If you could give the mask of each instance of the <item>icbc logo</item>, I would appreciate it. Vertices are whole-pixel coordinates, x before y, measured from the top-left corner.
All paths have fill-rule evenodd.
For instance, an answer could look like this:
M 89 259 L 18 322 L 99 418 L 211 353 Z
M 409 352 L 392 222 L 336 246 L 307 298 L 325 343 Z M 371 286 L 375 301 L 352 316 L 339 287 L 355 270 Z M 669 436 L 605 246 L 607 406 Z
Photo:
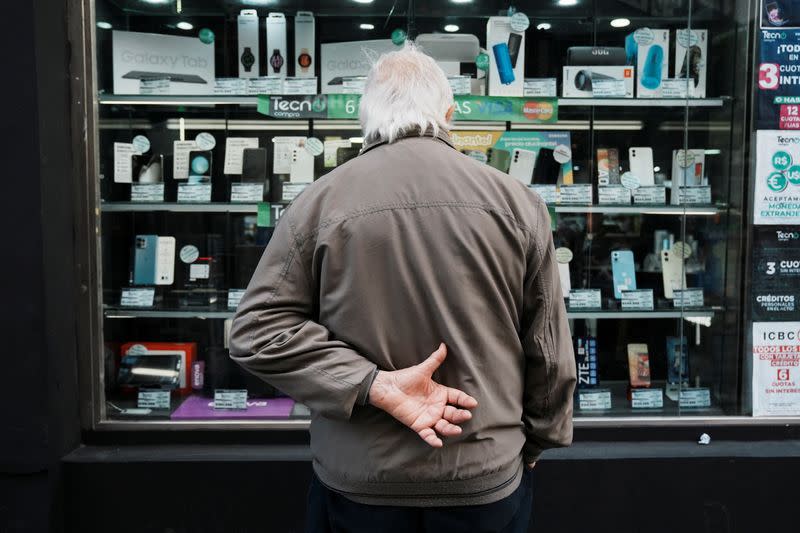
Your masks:
M 777 380 L 782 381 L 789 381 L 790 378 L 790 374 L 789 369 L 777 369 Z

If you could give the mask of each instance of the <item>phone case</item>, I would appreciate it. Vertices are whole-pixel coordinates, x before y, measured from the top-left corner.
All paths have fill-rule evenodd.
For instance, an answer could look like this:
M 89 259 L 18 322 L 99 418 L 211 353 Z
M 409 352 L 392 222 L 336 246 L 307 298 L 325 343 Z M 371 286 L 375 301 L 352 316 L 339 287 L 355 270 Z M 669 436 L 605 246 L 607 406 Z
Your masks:
M 629 147 L 629 160 L 630 172 L 639 178 L 639 182 L 640 186 L 651 186 L 655 184 L 653 165 L 653 156 L 651 147 Z
M 511 160 L 509 167 L 508 173 L 519 181 L 525 185 L 527 185 L 531 183 L 534 168 L 536 154 L 532 151 L 520 149 L 514 149 L 512 153 Z
M 651 386 L 648 348 L 647 344 L 627 344 L 630 386 L 634 388 L 647 388 Z
M 267 179 L 267 152 L 266 148 L 245 148 L 243 151 L 242 175 L 241 176 L 242 182 L 265 183 Z
M 157 256 L 158 239 L 158 235 L 136 235 L 134 245 L 134 250 L 133 285 L 156 285 L 156 280 L 157 264 L 156 260 Z
M 174 281 L 175 253 L 176 247 L 176 241 L 174 237 L 168 236 L 158 236 L 157 241 L 156 268 L 156 274 L 155 281 L 156 285 L 171 285 Z
M 686 289 L 686 281 L 682 258 L 673 254 L 668 250 L 662 250 L 661 255 L 663 280 L 664 286 L 664 294 L 667 299 L 671 299 L 674 297 L 673 292 L 676 289 Z
M 623 290 L 636 290 L 636 280 L 634 259 L 633 252 L 629 250 L 618 250 L 611 252 L 611 258 L 614 295 L 616 299 L 621 299 Z
M 207 183 L 211 181 L 212 171 L 212 152 L 203 150 L 193 150 L 189 152 L 189 172 L 188 183 L 192 184 L 201 183 Z
M 487 164 L 505 173 L 508 174 L 511 160 L 511 154 L 508 150 L 489 148 L 487 151 L 487 155 L 488 159 Z
M 313 182 L 314 172 L 314 157 L 303 147 L 295 147 L 292 151 L 292 158 L 290 170 L 290 182 L 295 183 L 309 183 Z
M 561 171 L 561 164 L 556 161 L 554 157 L 554 149 L 543 147 L 538 150 L 536 155 L 531 183 L 536 184 L 554 185 L 558 184 Z

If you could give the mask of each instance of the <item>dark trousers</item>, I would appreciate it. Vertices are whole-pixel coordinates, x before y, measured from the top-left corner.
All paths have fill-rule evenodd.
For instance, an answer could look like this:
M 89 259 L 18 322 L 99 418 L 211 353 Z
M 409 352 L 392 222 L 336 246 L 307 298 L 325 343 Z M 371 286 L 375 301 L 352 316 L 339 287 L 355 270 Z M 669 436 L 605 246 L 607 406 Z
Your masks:
M 519 487 L 508 497 L 490 504 L 470 506 L 438 507 L 409 507 L 365 505 L 354 502 L 326 487 L 313 475 L 309 491 L 306 529 L 306 533 L 360 533 L 364 532 L 399 533 L 429 532 L 434 533 L 527 533 L 532 512 L 532 472 L 526 467 Z

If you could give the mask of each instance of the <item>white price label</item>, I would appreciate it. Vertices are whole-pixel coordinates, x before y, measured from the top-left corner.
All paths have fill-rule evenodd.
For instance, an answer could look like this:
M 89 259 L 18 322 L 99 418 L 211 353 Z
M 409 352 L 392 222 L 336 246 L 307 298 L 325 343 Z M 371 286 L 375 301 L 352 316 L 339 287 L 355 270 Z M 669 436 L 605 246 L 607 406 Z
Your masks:
M 296 184 L 284 183 L 282 189 L 282 195 L 281 202 L 291 202 L 310 184 L 306 183 Z
M 137 408 L 158 409 L 170 409 L 171 394 L 169 390 L 151 389 L 139 389 L 137 400 Z
M 679 394 L 679 408 L 699 408 L 710 407 L 711 405 L 710 389 L 703 387 L 699 388 L 692 388 L 682 389 Z
M 121 294 L 120 307 L 135 307 L 139 308 L 148 307 L 152 307 L 154 303 L 155 289 L 153 288 L 123 288 Z
M 189 175 L 189 158 L 190 151 L 198 149 L 197 143 L 193 140 L 189 141 L 173 141 L 173 179 L 178 180 L 187 180 Z
M 556 78 L 541 78 L 537 79 L 525 79 L 523 87 L 523 97 L 557 97 L 557 82 Z
M 601 309 L 602 305 L 601 293 L 600 289 L 576 289 L 569 292 L 569 310 L 590 309 Z
M 264 195 L 264 183 L 231 183 L 231 190 L 230 201 L 233 203 L 262 202 Z
M 261 77 L 257 78 L 251 78 L 247 80 L 247 95 L 257 95 L 262 94 L 264 95 L 279 94 L 283 91 L 283 78 L 279 77 Z
M 627 311 L 632 311 L 636 310 L 641 311 L 650 311 L 654 309 L 654 297 L 652 289 L 639 289 L 635 290 L 625 290 L 621 291 L 621 309 Z
M 196 136 L 195 141 L 197 145 L 200 149 L 205 151 L 212 150 L 216 145 L 216 140 L 214 136 L 210 133 L 206 132 L 201 132 Z
M 602 410 L 611 409 L 612 405 L 611 398 L 611 393 L 609 390 L 601 389 L 595 390 L 579 390 L 578 394 L 579 398 L 579 408 L 582 410 Z
M 598 187 L 598 202 L 602 205 L 630 205 L 631 201 L 631 194 L 630 190 L 622 186 L 608 186 Z
M 662 205 L 666 203 L 666 190 L 664 186 L 648 186 L 644 187 L 639 187 L 633 191 L 633 196 L 634 204 L 641 205 Z
M 132 143 L 122 143 L 114 142 L 114 183 L 132 183 L 132 157 L 141 153 L 136 149 Z
M 214 409 L 245 410 L 247 409 L 247 390 L 238 390 L 216 389 L 214 392 L 214 400 L 213 405 Z
M 702 288 L 688 288 L 686 289 L 674 289 L 673 292 L 674 299 L 673 300 L 673 304 L 675 308 L 689 308 L 704 307 L 704 292 Z
M 655 389 L 631 389 L 631 407 L 635 409 L 642 409 L 663 408 L 663 393 L 662 389 L 659 388 Z
M 230 137 L 226 139 L 224 165 L 224 174 L 228 174 L 241 175 L 243 168 L 243 153 L 246 148 L 258 148 L 259 144 L 259 138 Z
M 707 205 L 711 204 L 711 191 L 710 186 L 691 186 L 689 187 L 679 187 L 677 192 L 678 194 L 678 205 Z
M 240 78 L 216 78 L 214 83 L 213 92 L 214 95 L 243 95 L 247 93 L 247 80 Z
M 194 263 L 189 266 L 189 275 L 190 281 L 194 281 L 200 279 L 209 279 L 210 275 L 210 265 L 206 263 Z
M 626 98 L 626 87 L 625 80 L 609 79 L 601 79 L 593 78 L 592 83 L 592 97 L 597 98 Z
M 313 95 L 317 94 L 317 77 L 309 78 L 311 77 L 301 78 L 290 78 L 288 77 L 284 79 L 282 86 L 282 94 L 289 95 Z
M 209 203 L 211 200 L 211 184 L 194 184 L 180 183 L 178 186 L 178 192 L 177 201 L 180 203 Z
M 592 184 L 576 184 L 574 185 L 561 185 L 559 193 L 559 203 L 565 205 L 592 205 Z
M 245 289 L 229 289 L 228 292 L 227 303 L 227 307 L 229 310 L 233 310 L 237 309 L 241 299 L 245 293 Z
M 687 84 L 691 83 L 691 78 L 666 78 L 662 80 L 662 94 L 663 98 L 685 99 L 688 95 L 689 85 Z
M 558 201 L 558 189 L 556 185 L 547 185 L 535 184 L 528 187 L 540 195 L 546 204 L 556 204 Z
M 131 184 L 131 202 L 164 202 L 164 192 L 165 190 L 164 183 L 152 183 L 148 184 Z
M 471 78 L 468 76 L 452 76 L 447 78 L 451 88 L 454 95 L 469 95 L 471 92 Z

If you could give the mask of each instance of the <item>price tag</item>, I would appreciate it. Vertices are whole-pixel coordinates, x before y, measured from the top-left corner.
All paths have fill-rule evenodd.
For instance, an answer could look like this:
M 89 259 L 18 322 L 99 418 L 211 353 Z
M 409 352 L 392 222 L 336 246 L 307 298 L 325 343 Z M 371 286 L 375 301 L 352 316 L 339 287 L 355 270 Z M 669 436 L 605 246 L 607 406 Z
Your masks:
M 170 80 L 166 78 L 160 79 L 141 79 L 139 82 L 139 94 L 144 95 L 167 95 L 171 93 L 171 87 Z
M 666 203 L 666 194 L 664 186 L 647 186 L 643 187 L 639 187 L 633 191 L 633 198 L 634 204 L 651 205 L 662 205 Z
M 600 289 L 576 289 L 569 292 L 569 307 L 571 310 L 586 309 L 602 309 L 601 298 L 601 293 Z
M 228 310 L 235 310 L 237 309 L 241 299 L 245 293 L 245 289 L 228 289 L 227 306 Z
M 233 203 L 257 203 L 263 201 L 264 191 L 264 183 L 232 183 L 231 188 L 230 201 Z
M 579 408 L 582 410 L 602 410 L 611 409 L 611 392 L 606 389 L 595 389 L 593 390 L 583 390 L 579 391 Z
M 557 97 L 557 87 L 556 78 L 532 78 L 530 79 L 525 79 L 523 87 L 523 97 Z
M 180 203 L 209 203 L 211 199 L 211 184 L 194 184 L 180 183 L 178 186 L 178 192 L 177 201 Z
M 592 96 L 595 98 L 626 98 L 626 89 L 625 80 L 609 79 L 598 79 L 593 76 L 592 83 Z
M 160 409 L 170 409 L 171 394 L 169 390 L 153 389 L 139 389 L 138 393 L 137 404 L 137 408 Z
M 132 156 L 141 153 L 136 149 L 132 143 L 124 143 L 114 142 L 114 183 L 132 183 Z
M 598 188 L 598 200 L 600 205 L 630 205 L 631 201 L 631 191 L 623 186 L 603 186 Z
M 131 202 L 163 202 L 165 188 L 164 183 L 151 183 L 147 184 L 131 184 Z
M 154 303 L 155 289 L 153 288 L 123 288 L 121 294 L 120 307 L 135 307 L 139 308 L 148 307 L 152 307 Z
M 247 80 L 242 78 L 216 78 L 214 83 L 213 92 L 214 95 L 244 95 L 247 91 Z
M 674 289 L 673 292 L 674 299 L 673 300 L 673 304 L 675 308 L 689 308 L 704 307 L 704 292 L 702 288 L 688 288 L 686 289 Z
M 631 407 L 635 409 L 642 409 L 663 408 L 663 393 L 662 389 L 659 388 L 655 389 L 631 389 Z
M 565 205 L 592 205 L 592 184 L 576 184 L 574 185 L 562 185 L 560 188 L 560 204 Z
M 341 92 L 344 94 L 363 94 L 365 86 L 366 80 L 366 76 L 353 76 L 351 77 L 346 77 L 343 79 Z
M 685 99 L 688 95 L 688 89 L 691 78 L 664 78 L 662 81 L 662 94 L 663 98 Z
M 221 409 L 234 410 L 247 410 L 247 390 L 219 389 L 215 389 L 213 406 L 215 410 Z
M 650 311 L 654 309 L 654 297 L 652 289 L 639 289 L 635 290 L 625 290 L 621 291 L 621 306 L 622 310 L 631 311 Z
M 302 78 L 292 77 L 288 77 L 284 79 L 282 86 L 282 94 L 287 95 L 313 95 L 317 94 L 317 77 L 306 77 Z
M 282 189 L 282 202 L 291 202 L 310 184 L 306 183 L 296 184 L 284 183 Z
M 252 95 L 265 94 L 263 95 L 280 94 L 283 89 L 283 78 L 279 77 L 259 77 L 257 78 L 250 78 L 247 82 L 247 94 Z
M 711 405 L 710 389 L 703 387 L 698 388 L 688 388 L 680 390 L 679 399 L 679 408 L 699 408 L 710 407 Z
M 679 187 L 677 192 L 678 194 L 678 205 L 706 205 L 711 204 L 711 193 L 710 186 L 692 186 L 690 187 Z
M 471 92 L 471 80 L 470 76 L 451 76 L 447 78 L 454 95 L 469 95 Z
M 556 204 L 558 200 L 558 191 L 556 185 L 545 185 L 538 184 L 528 186 L 535 192 L 540 195 L 546 204 Z

